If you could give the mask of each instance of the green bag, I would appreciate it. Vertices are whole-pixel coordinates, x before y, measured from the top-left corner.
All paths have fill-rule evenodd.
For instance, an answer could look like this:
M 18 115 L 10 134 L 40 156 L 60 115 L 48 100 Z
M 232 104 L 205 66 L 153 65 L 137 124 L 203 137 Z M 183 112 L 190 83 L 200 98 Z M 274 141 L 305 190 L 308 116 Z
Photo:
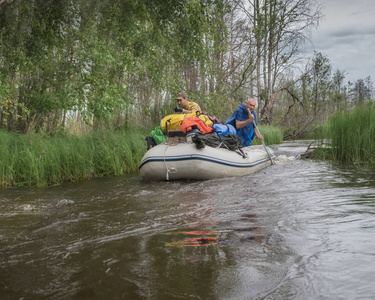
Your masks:
M 154 140 L 156 144 L 158 144 L 162 143 L 166 141 L 166 137 L 162 131 L 162 130 L 160 126 L 158 126 L 153 130 L 151 131 L 151 135 Z

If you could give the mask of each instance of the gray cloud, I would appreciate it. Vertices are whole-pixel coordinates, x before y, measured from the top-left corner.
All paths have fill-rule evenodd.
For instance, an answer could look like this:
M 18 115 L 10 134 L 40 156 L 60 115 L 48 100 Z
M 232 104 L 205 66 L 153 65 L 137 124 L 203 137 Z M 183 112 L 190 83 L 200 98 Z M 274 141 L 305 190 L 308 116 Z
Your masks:
M 314 50 L 322 53 L 330 59 L 334 70 L 339 69 L 347 72 L 346 79 L 352 82 L 371 75 L 372 80 L 375 81 L 375 17 L 375 1 L 371 0 L 327 0 L 322 4 L 325 17 L 321 22 L 320 26 L 316 31 L 312 33 L 312 39 Z

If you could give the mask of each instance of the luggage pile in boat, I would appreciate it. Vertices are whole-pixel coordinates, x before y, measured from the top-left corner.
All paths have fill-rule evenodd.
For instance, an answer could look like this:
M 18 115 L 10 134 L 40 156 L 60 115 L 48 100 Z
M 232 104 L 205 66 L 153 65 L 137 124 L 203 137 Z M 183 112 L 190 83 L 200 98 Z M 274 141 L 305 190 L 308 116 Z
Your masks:
M 149 149 L 143 157 L 139 168 L 141 176 L 147 180 L 179 180 L 184 179 L 203 180 L 216 178 L 247 175 L 255 172 L 267 166 L 271 165 L 271 160 L 264 149 L 259 146 L 253 146 L 242 148 L 241 140 L 234 134 L 219 134 L 215 132 L 203 134 L 197 129 L 185 133 L 180 130 L 169 130 L 166 134 L 166 141 L 151 147 Z

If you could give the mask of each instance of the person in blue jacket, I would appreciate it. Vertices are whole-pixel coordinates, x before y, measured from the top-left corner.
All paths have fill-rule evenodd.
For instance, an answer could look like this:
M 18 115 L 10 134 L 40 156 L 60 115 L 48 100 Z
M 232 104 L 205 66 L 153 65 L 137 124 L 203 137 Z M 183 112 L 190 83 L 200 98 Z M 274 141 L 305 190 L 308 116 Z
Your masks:
M 236 129 L 237 135 L 241 138 L 243 147 L 251 146 L 252 141 L 255 136 L 260 140 L 263 140 L 263 138 L 254 127 L 253 123 L 254 119 L 257 125 L 257 120 L 255 112 L 256 100 L 251 98 L 247 100 L 245 104 L 240 105 L 226 121 L 227 124 L 233 125 Z M 248 111 L 248 110 L 250 110 L 250 115 Z

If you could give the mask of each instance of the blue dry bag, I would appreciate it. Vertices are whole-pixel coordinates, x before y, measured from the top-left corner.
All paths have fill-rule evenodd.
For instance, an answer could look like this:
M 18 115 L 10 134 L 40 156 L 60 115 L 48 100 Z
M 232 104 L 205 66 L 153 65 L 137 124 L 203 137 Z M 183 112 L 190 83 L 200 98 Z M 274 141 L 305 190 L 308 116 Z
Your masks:
M 218 135 L 232 134 L 236 134 L 236 130 L 232 125 L 228 124 L 213 124 L 213 126 L 212 126 L 215 130 Z

